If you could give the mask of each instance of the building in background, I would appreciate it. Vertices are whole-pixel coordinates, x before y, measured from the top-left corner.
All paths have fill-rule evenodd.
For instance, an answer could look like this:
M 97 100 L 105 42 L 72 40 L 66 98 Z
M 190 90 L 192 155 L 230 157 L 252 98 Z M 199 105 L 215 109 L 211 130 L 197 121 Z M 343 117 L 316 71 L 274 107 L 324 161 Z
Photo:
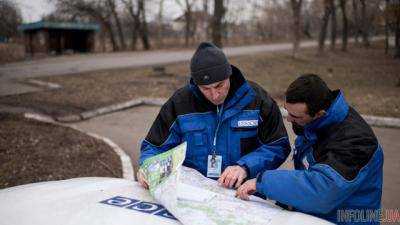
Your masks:
M 40 22 L 30 23 L 20 25 L 18 29 L 23 32 L 25 49 L 26 53 L 32 55 L 30 56 L 45 54 L 43 55 L 51 54 L 56 54 L 75 53 L 98 52 L 99 46 L 97 34 L 100 29 L 99 25 L 91 23 L 82 23 L 60 22 L 54 22 L 38 21 Z

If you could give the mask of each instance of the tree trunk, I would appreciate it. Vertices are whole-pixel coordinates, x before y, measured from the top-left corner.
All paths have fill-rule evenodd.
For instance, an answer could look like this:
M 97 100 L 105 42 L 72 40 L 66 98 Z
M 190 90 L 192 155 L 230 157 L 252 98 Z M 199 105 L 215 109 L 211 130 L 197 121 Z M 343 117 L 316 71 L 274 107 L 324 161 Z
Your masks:
M 111 23 L 109 21 L 105 21 L 103 22 L 104 26 L 105 30 L 106 30 L 109 35 L 109 36 L 112 46 L 113 51 L 118 51 L 119 49 L 119 48 L 116 42 L 113 30 L 112 29 Z
M 132 7 L 131 13 L 130 13 L 133 19 L 133 25 L 132 34 L 131 39 L 132 37 L 132 43 L 131 48 L 133 51 L 137 50 L 137 45 L 139 34 L 139 30 L 141 29 L 141 25 L 139 15 L 138 16 L 139 11 L 138 9 L 136 14 L 135 14 Z
M 224 5 L 223 4 L 223 0 L 214 0 L 214 13 L 212 27 L 212 40 L 215 45 L 219 47 L 222 47 L 222 19 L 225 13 Z
M 189 44 L 190 33 L 191 27 L 191 9 L 188 8 L 190 7 L 188 7 L 185 13 L 185 46 L 187 47 Z
M 368 34 L 368 26 L 366 10 L 366 5 L 365 0 L 360 0 L 361 4 L 361 20 L 362 26 L 361 24 L 362 32 L 362 39 L 364 47 L 368 47 L 370 46 Z
M 118 51 L 119 47 L 116 42 L 114 32 L 112 28 L 110 12 L 106 9 L 103 7 L 99 7 L 98 5 L 92 4 L 87 3 L 83 1 L 66 1 L 66 3 L 70 9 L 71 10 L 79 12 L 88 15 L 92 18 L 100 23 L 108 35 L 112 45 L 112 50 L 114 51 Z
M 300 25 L 301 17 L 300 13 L 301 13 L 302 0 L 291 0 L 292 11 L 293 15 L 293 44 L 292 57 L 295 58 L 297 57 L 298 49 L 299 49 L 301 30 Z
M 394 58 L 400 58 L 400 18 L 396 18 L 395 33 L 395 51 Z
M 337 26 L 337 24 L 336 11 L 335 0 L 332 0 L 330 1 L 331 5 L 331 39 L 330 48 L 332 51 L 335 50 L 336 44 Z
M 131 45 L 131 49 L 132 51 L 136 51 L 137 50 L 137 46 L 138 34 L 137 30 L 140 29 L 140 26 L 137 26 L 136 23 L 133 27 L 135 28 L 133 29 L 131 38 L 132 42 Z
M 353 0 L 352 2 L 353 12 L 353 18 L 355 27 L 354 28 L 354 35 L 355 43 L 358 44 L 359 42 L 360 26 L 359 18 L 358 13 L 358 7 L 357 0 Z
M 206 26 L 207 24 L 206 30 L 205 38 L 207 41 L 210 37 L 210 21 L 208 9 L 209 9 L 209 0 L 203 0 L 203 11 L 206 16 Z
M 114 0 L 107 0 L 108 7 L 110 8 L 112 15 L 116 23 L 118 35 L 120 43 L 120 45 L 122 50 L 126 50 L 126 45 L 124 36 L 120 20 L 117 13 L 115 4 Z
M 347 52 L 348 34 L 348 22 L 346 8 L 346 0 L 340 0 L 340 6 L 342 14 L 342 46 L 341 50 L 345 52 L 346 50 Z
M 384 16 L 385 16 L 385 54 L 388 54 L 389 52 L 389 17 L 388 19 L 389 15 L 388 16 L 387 12 L 389 5 L 389 0 L 385 0 L 385 10 L 386 12 Z
M 134 51 L 138 48 L 137 47 L 138 31 L 140 30 L 140 19 L 138 13 L 139 15 L 139 9 L 138 7 L 135 13 L 132 0 L 122 0 L 122 1 L 125 5 L 125 7 L 131 17 L 132 21 L 131 32 L 132 32 L 131 37 L 131 50 Z
M 318 53 L 321 54 L 324 50 L 325 41 L 326 37 L 327 28 L 331 11 L 331 6 L 330 2 L 333 0 L 325 0 L 324 3 L 324 14 L 322 18 L 321 26 L 319 36 L 318 46 L 319 48 Z
M 164 4 L 164 0 L 160 0 L 159 4 L 158 21 L 158 25 L 159 25 L 157 33 L 158 45 L 160 47 L 164 46 L 163 45 L 163 33 L 164 29 L 163 24 L 163 16 Z
M 145 4 L 144 0 L 139 0 L 138 3 L 139 12 L 141 28 L 140 30 L 140 34 L 143 46 L 145 50 L 149 50 L 151 48 L 148 36 L 148 30 L 147 23 L 145 15 Z

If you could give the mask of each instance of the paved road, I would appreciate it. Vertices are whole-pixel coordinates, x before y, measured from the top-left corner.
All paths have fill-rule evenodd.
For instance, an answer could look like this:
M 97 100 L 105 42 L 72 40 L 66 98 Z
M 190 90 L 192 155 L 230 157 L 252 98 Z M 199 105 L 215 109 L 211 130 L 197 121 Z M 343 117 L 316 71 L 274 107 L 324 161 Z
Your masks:
M 109 53 L 63 56 L 12 63 L 0 65 L 0 96 L 10 95 L 36 91 L 40 91 L 40 88 L 30 86 L 18 83 L 18 79 L 70 74 L 98 70 L 122 68 L 147 66 L 179 62 L 189 60 L 194 53 L 194 49 L 190 50 L 178 50 L 174 51 L 168 50 L 142 51 L 133 52 Z M 279 44 L 255 45 L 248 46 L 232 47 L 224 48 L 224 51 L 229 57 L 242 55 L 246 55 L 263 52 L 285 51 L 292 49 L 292 43 L 281 43 Z M 300 48 L 304 48 L 317 46 L 317 41 L 305 41 L 300 43 Z M 374 37 L 372 41 L 380 40 L 384 37 Z M 349 42 L 355 41 L 350 39 Z
M 29 61 L 6 64 L 0 67 L 0 72 L 2 78 L 29 77 L 34 77 L 52 75 L 60 75 L 74 73 L 97 70 L 131 67 L 135 67 L 149 65 L 165 64 L 189 60 L 194 53 L 194 49 L 192 50 L 182 50 L 172 51 L 164 50 L 146 51 L 132 52 L 114 53 L 94 54 L 56 57 Z M 224 48 L 224 52 L 229 56 L 235 56 L 261 52 L 267 52 L 289 50 L 292 48 L 292 44 L 288 43 L 279 44 L 257 45 L 237 47 L 230 47 Z M 310 47 L 318 45 L 315 41 L 311 41 L 307 42 L 302 42 L 301 47 Z
M 40 89 L 18 83 L 16 80 L 26 78 L 31 78 L 45 76 L 63 75 L 67 74 L 84 72 L 98 70 L 133 67 L 147 66 L 171 63 L 185 61 L 189 60 L 193 54 L 195 50 L 181 50 L 177 51 L 158 50 L 154 51 L 149 51 L 117 53 L 92 54 L 84 55 L 65 56 L 6 64 L 0 66 L 0 96 L 29 92 L 41 90 Z M 228 56 L 235 56 L 251 54 L 262 52 L 268 52 L 290 50 L 293 46 L 289 43 L 284 43 L 280 44 L 258 45 L 249 46 L 223 48 Z M 301 42 L 301 47 L 312 47 L 317 45 L 316 41 Z
M 129 154 L 132 160 L 135 170 L 137 167 L 137 161 L 139 154 L 138 142 L 145 137 L 154 119 L 159 111 L 159 107 L 142 106 L 127 110 L 113 113 L 98 117 L 85 121 L 73 124 L 75 126 L 83 130 L 99 134 L 107 137 L 111 139 Z M 400 199 L 398 195 L 400 192 L 400 178 L 397 171 L 400 171 L 400 151 L 400 142 L 396 141 L 400 136 L 400 129 L 373 128 L 380 141 L 384 149 L 385 158 L 384 171 L 384 190 L 382 204 L 384 208 L 400 208 Z M 293 144 L 294 135 L 287 123 L 286 125 L 289 132 L 291 141 Z M 282 167 L 285 168 L 293 168 L 289 159 Z

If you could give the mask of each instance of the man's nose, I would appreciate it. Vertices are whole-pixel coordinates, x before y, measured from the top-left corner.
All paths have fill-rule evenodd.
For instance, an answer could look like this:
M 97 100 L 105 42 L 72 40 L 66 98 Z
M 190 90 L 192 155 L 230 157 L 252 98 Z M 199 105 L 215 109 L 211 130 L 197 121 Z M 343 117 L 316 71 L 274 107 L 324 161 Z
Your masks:
M 214 90 L 211 91 L 213 100 L 217 100 L 219 96 L 219 95 L 218 91 Z

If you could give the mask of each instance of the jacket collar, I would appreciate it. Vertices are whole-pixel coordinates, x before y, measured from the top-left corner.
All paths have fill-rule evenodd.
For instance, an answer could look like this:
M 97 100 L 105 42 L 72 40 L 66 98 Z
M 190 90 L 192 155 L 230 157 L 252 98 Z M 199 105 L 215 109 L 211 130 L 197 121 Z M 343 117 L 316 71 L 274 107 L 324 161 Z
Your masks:
M 324 129 L 330 126 L 341 122 L 348 116 L 349 106 L 345 99 L 342 91 L 337 90 L 332 92 L 336 97 L 326 112 L 324 116 L 313 121 L 305 126 L 304 135 L 308 140 L 313 142 L 317 140 L 316 132 Z

